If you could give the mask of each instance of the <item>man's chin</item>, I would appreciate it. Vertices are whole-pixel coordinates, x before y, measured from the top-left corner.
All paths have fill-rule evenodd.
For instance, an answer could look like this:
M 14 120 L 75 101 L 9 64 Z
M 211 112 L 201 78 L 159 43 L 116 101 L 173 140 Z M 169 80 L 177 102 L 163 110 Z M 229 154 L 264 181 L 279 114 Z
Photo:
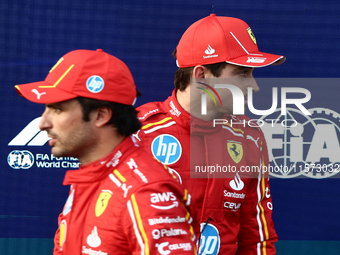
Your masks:
M 232 110 L 227 108 L 221 107 L 220 108 L 219 106 L 218 111 L 216 111 L 216 116 L 223 114 L 227 114 L 231 115 L 232 114 Z
M 59 148 L 53 147 L 52 146 L 51 152 L 53 156 L 57 158 L 66 157 L 73 157 L 71 156 L 66 152 L 64 152 L 57 149 Z
M 58 153 L 53 152 L 53 151 L 52 149 L 51 153 L 55 158 L 59 158 L 64 156 L 62 155 L 61 155 Z

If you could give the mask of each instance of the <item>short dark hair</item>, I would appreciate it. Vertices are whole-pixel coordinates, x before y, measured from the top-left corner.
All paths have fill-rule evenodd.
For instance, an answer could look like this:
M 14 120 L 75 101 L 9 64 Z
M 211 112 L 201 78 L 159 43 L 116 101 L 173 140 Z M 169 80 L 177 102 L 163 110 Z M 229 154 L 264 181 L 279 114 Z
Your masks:
M 181 91 L 185 90 L 185 89 L 188 85 L 190 82 L 190 80 L 194 67 L 186 67 L 184 68 L 180 68 L 175 72 L 175 76 L 174 80 L 175 88 Z M 220 63 L 216 63 L 207 65 L 202 65 L 206 68 L 216 77 L 220 76 L 222 71 L 227 64 L 226 62 L 218 62 Z M 177 53 L 177 49 L 175 49 L 172 54 L 172 56 L 176 58 Z
M 112 111 L 112 115 L 110 120 L 107 124 L 112 126 L 116 128 L 119 133 L 124 136 L 129 136 L 136 132 L 141 128 L 141 124 L 137 117 L 137 112 L 132 105 L 128 105 L 117 103 L 82 97 L 78 97 L 76 98 L 81 105 L 82 106 L 83 118 L 84 121 L 88 121 L 90 120 L 89 116 L 92 111 L 97 109 L 101 107 L 109 107 Z

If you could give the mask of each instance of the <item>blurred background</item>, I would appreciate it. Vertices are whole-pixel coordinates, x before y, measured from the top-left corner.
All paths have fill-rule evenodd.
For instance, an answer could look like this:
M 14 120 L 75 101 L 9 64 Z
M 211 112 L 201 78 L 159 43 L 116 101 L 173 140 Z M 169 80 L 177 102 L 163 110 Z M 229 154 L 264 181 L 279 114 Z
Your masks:
M 174 87 L 173 82 L 174 73 L 177 69 L 174 59 L 171 55 L 184 31 L 194 22 L 212 13 L 222 16 L 236 17 L 245 20 L 251 27 L 261 51 L 284 55 L 288 58 L 283 65 L 256 69 L 254 73 L 255 77 L 283 78 L 338 78 L 340 69 L 340 2 L 335 0 L 306 0 L 302 1 L 288 0 L 275 1 L 263 0 L 254 1 L 220 0 L 207 1 L 175 0 L 170 1 L 158 0 L 92 1 L 70 0 L 1 0 L 0 5 L 0 88 L 0 132 L 0 255 L 33 254 L 52 254 L 53 237 L 57 227 L 57 218 L 67 198 L 69 187 L 61 186 L 65 171 L 73 168 L 75 162 L 73 158 L 56 159 L 51 156 L 49 147 L 36 128 L 36 123 L 44 108 L 19 97 L 14 90 L 14 85 L 43 80 L 50 69 L 65 53 L 77 49 L 101 49 L 121 59 L 128 65 L 143 96 L 138 99 L 137 106 L 150 101 L 163 101 L 170 95 Z M 280 240 L 277 244 L 278 254 L 339 254 L 340 249 L 339 194 L 339 179 L 313 175 L 309 178 L 272 178 L 271 185 L 274 206 L 273 217 Z M 332 110 L 314 118 L 326 120 L 333 125 L 336 131 L 335 140 L 338 146 L 339 126 L 338 101 L 340 89 L 336 79 L 333 85 L 322 87 L 322 82 L 310 87 L 312 94 L 311 107 L 323 107 Z M 262 87 L 256 100 L 267 99 L 266 91 L 272 92 L 269 87 Z M 25 160 L 19 163 L 12 160 L 18 155 Z

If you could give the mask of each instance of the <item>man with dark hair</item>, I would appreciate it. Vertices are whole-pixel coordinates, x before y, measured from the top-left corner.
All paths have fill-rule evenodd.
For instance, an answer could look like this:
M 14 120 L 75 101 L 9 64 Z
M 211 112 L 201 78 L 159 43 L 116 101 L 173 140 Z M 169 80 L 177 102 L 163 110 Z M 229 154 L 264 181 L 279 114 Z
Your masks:
M 195 254 L 194 233 L 191 225 L 192 219 L 186 207 L 191 203 L 188 194 L 163 165 L 139 148 L 131 135 L 141 127 L 133 105 L 138 94 L 131 74 L 127 66 L 117 58 L 102 51 L 76 50 L 65 54 L 51 70 L 44 81 L 16 86 L 17 92 L 29 100 L 46 106 L 39 125 L 41 130 L 47 131 L 53 155 L 57 157 L 77 157 L 82 165 L 78 170 L 67 171 L 63 185 L 71 185 L 69 196 L 58 221 L 59 227 L 54 239 L 54 254 L 66 254 L 70 255 L 91 254 L 105 255 L 112 254 Z
M 199 254 L 225 255 L 234 254 L 242 255 L 263 254 L 272 255 L 276 253 L 274 244 L 278 239 L 272 220 L 272 204 L 268 176 L 261 169 L 269 164 L 267 149 L 263 133 L 258 126 L 239 125 L 251 120 L 244 115 L 234 116 L 234 98 L 231 90 L 243 93 L 246 99 L 249 91 L 256 92 L 259 88 L 253 76 L 254 68 L 283 63 L 286 57 L 260 52 L 253 32 L 245 22 L 237 18 L 220 17 L 213 14 L 192 24 L 184 33 L 174 53 L 179 68 L 175 75 L 175 89 L 172 94 L 166 101 L 149 103 L 137 108 L 142 127 L 135 135 L 139 144 L 150 151 L 158 159 L 170 168 L 173 173 L 177 174 L 191 195 L 196 219 L 195 231 L 201 233 L 198 244 Z M 259 170 L 252 173 L 241 172 L 248 167 Z M 213 126 L 214 119 L 220 119 L 220 126 Z M 214 87 L 216 80 L 222 81 L 220 88 Z M 245 106 L 245 99 L 242 99 L 241 106 Z M 230 90 L 221 87 L 229 86 Z M 203 105 L 204 99 L 206 104 L 204 109 Z M 231 125 L 232 121 L 238 125 Z

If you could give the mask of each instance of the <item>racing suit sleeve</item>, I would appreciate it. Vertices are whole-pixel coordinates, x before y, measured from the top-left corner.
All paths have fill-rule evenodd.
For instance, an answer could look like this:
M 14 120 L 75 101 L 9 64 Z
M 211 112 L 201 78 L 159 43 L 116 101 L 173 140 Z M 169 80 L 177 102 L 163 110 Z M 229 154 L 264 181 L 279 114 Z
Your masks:
M 144 186 L 133 193 L 127 203 L 127 209 L 124 215 L 125 235 L 130 238 L 129 244 L 132 254 L 196 254 L 196 248 L 194 242 L 195 238 L 191 224 L 192 219 L 185 205 L 188 202 L 186 193 L 183 194 L 179 188 L 175 184 L 156 182 Z
M 274 244 L 278 239 L 278 237 L 274 228 L 274 224 L 272 220 L 272 210 L 273 208 L 269 185 L 269 175 L 267 171 L 259 171 L 257 178 L 253 178 L 250 183 L 245 200 L 241 207 L 241 212 L 240 231 L 238 237 L 238 249 L 236 253 L 238 255 L 250 255 L 254 254 L 258 255 L 261 254 L 272 255 L 276 254 L 276 250 Z M 261 164 L 268 167 L 269 163 L 267 149 L 264 144 L 262 155 Z
M 58 227 L 58 228 L 54 237 L 54 246 L 53 253 L 54 255 L 61 254 L 62 254 L 60 248 L 62 246 L 60 242 L 63 240 L 60 240 L 60 233 L 61 229 Z M 62 220 L 60 220 L 62 213 L 61 213 L 58 218 L 58 226 L 59 226 L 60 226 L 60 221 Z

